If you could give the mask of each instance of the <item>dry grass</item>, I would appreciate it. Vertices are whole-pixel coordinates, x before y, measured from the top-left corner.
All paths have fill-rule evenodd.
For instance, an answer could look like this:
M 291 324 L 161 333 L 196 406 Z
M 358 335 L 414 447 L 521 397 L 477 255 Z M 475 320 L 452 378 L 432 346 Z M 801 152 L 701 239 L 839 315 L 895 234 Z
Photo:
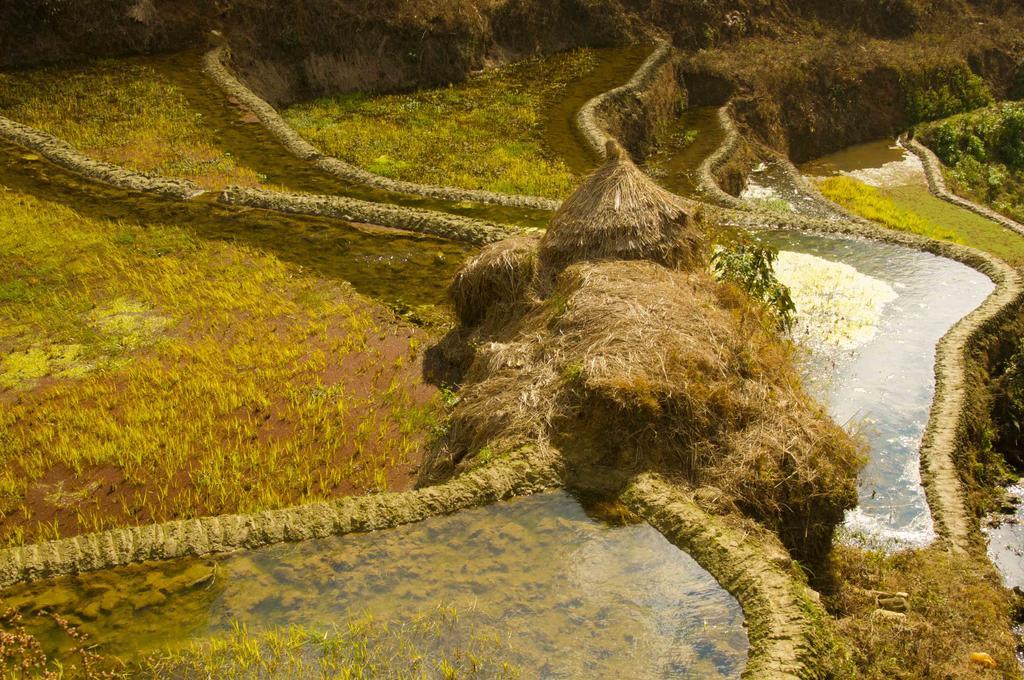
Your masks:
M 789 346 L 778 339 L 766 314 L 736 287 L 716 282 L 703 264 L 704 238 L 681 203 L 664 201 L 659 189 L 636 179 L 623 158 L 614 158 L 583 185 L 569 203 L 576 248 L 547 259 L 546 278 L 504 287 L 509 291 L 526 291 L 520 298 L 504 299 L 503 313 L 487 315 L 484 325 L 463 328 L 472 356 L 446 437 L 428 469 L 428 479 L 480 464 L 520 446 L 555 447 L 571 459 L 574 470 L 597 464 L 627 473 L 653 469 L 676 476 L 694 487 L 706 487 L 720 510 L 738 509 L 771 527 L 802 559 L 818 560 L 829 549 L 833 527 L 856 499 L 854 480 L 862 458 L 856 446 L 803 391 Z M 564 244 L 556 216 L 548 235 Z M 551 238 L 540 245 L 542 263 Z M 558 261 L 597 259 L 564 266 Z
M 991 565 L 969 556 L 955 555 L 938 547 L 889 555 L 838 547 L 832 561 L 833 577 L 840 586 L 826 601 L 838 619 L 839 630 L 851 643 L 856 677 L 874 680 L 898 678 L 908 680 L 945 679 L 1020 678 L 1020 672 L 1014 652 L 1016 644 L 1011 628 L 1013 607 L 1010 593 L 1001 586 L 998 575 Z M 905 617 L 876 614 L 876 600 L 873 591 L 908 593 Z M 971 661 L 970 655 L 976 652 L 988 653 L 999 666 L 993 670 Z
M 449 293 L 459 320 L 466 325 L 474 325 L 480 322 L 486 315 L 506 302 L 520 300 L 526 293 L 535 276 L 537 267 L 537 242 L 535 238 L 523 237 L 504 240 L 487 246 L 479 253 L 467 261 L 450 286 Z
M 131 61 L 103 60 L 87 66 L 67 68 L 56 67 L 0 75 L 0 114 L 50 133 L 65 140 L 85 154 L 138 171 L 190 179 L 209 189 L 219 189 L 229 184 L 256 186 L 262 181 L 257 172 L 240 164 L 219 146 L 215 134 L 204 126 L 202 114 L 192 108 L 181 91 L 151 67 Z
M 185 229 L 87 219 L 66 208 L 9 191 L 0 191 L 0 392 L 0 544 L 14 544 L 131 524 L 224 512 L 249 511 L 409 484 L 421 443 L 433 424 L 434 390 L 420 383 L 420 333 L 396 326 L 390 317 L 343 285 L 312 277 L 266 254 L 238 245 L 197 240 Z
M 648 259 L 670 268 L 698 266 L 705 256 L 704 238 L 697 217 L 697 206 L 661 188 L 629 160 L 625 151 L 616 142 L 609 142 L 607 153 L 609 161 L 589 176 L 577 191 L 567 199 L 553 217 L 540 245 L 540 262 L 542 274 L 549 275 L 574 262 L 608 259 Z

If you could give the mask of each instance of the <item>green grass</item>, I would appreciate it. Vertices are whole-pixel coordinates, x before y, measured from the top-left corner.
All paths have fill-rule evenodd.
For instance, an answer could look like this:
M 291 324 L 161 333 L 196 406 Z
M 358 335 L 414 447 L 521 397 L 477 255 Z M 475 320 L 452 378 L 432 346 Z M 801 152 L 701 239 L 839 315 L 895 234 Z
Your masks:
M 134 678 L 228 679 L 257 678 L 293 678 L 447 680 L 478 678 L 509 679 L 520 678 L 520 669 L 507 660 L 511 651 L 506 640 L 474 633 L 472 622 L 463 619 L 453 606 L 439 605 L 430 610 L 411 614 L 399 621 L 384 621 L 367 614 L 350 617 L 326 627 L 295 625 L 254 631 L 235 622 L 229 633 L 195 640 L 182 646 L 168 647 L 140 658 L 126 659 L 104 653 L 89 636 L 62 617 L 47 611 L 27 613 L 10 610 L 0 616 L 0 678 L 61 677 L 106 680 Z M 52 639 L 42 642 L 35 630 L 40 627 L 58 631 L 60 650 L 48 649 Z
M 987 219 L 934 197 L 925 186 L 910 186 L 880 189 L 869 186 L 850 177 L 836 176 L 819 181 L 818 187 L 826 197 L 854 213 L 895 230 L 905 231 L 940 240 L 944 240 L 969 246 L 991 253 L 1015 265 L 1024 265 L 1024 238 Z
M 823 195 L 850 211 L 895 230 L 904 231 L 935 239 L 959 242 L 957 234 L 951 230 L 926 219 L 912 211 L 899 208 L 893 200 L 878 189 L 846 176 L 836 176 L 827 178 L 819 182 L 818 187 Z
M 0 114 L 63 139 L 85 154 L 135 170 L 189 179 L 209 189 L 219 189 L 229 184 L 252 186 L 260 184 L 260 177 L 255 171 L 240 164 L 218 145 L 215 134 L 203 126 L 202 115 L 191 108 L 182 91 L 150 67 L 129 61 L 103 60 L 83 67 L 67 68 L 56 67 L 0 75 Z
M 296 105 L 282 112 L 289 123 L 323 151 L 390 178 L 458 187 L 560 198 L 570 193 L 578 178 L 544 146 L 545 111 L 568 83 L 597 65 L 593 52 L 582 50 L 534 59 L 478 74 L 462 84 L 402 94 L 371 95 L 358 93 L 326 98 Z
M 251 511 L 407 484 L 441 403 L 434 390 L 422 384 L 418 363 L 424 335 L 394 324 L 386 313 L 345 286 L 309 275 L 263 252 L 230 243 L 198 240 L 186 229 L 89 219 L 58 205 L 0 188 L 0 415 L 0 544 L 15 544 L 125 525 L 226 512 Z
M 935 152 L 946 166 L 946 178 L 957 193 L 977 202 L 982 203 L 1015 220 L 1024 222 L 1024 102 L 1005 102 L 953 117 L 922 127 L 918 137 Z
M 138 665 L 134 677 L 227 678 L 379 678 L 396 679 L 518 678 L 520 670 L 500 657 L 509 654 L 504 642 L 496 638 L 479 638 L 460 629 L 466 627 L 454 609 L 440 607 L 435 611 L 413 617 L 407 624 L 388 624 L 367 615 L 323 631 L 301 626 L 295 626 L 256 633 L 238 626 L 230 635 L 195 643 L 183 650 L 174 650 L 153 656 Z

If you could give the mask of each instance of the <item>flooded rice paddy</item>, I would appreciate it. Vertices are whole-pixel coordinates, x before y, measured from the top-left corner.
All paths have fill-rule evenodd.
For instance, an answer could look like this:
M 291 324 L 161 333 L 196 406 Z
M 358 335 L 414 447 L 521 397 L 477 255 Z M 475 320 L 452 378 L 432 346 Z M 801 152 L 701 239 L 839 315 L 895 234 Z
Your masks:
M 363 294 L 391 303 L 410 306 L 442 303 L 446 284 L 474 249 L 464 244 L 321 218 L 296 216 L 260 210 L 230 207 L 208 200 L 181 202 L 117 189 L 92 182 L 30 154 L 15 145 L 0 141 L 0 186 L 63 204 L 91 218 L 137 223 L 155 229 L 167 226 L 185 227 L 199 238 L 237 242 L 274 254 L 281 260 L 302 266 L 320 276 L 347 281 Z
M 79 627 L 103 653 L 137 656 L 228 632 L 238 623 L 254 631 L 297 623 L 324 628 L 369 611 L 378 619 L 400 622 L 441 602 L 458 612 L 459 624 L 479 636 L 497 636 L 508 649 L 505 659 L 525 670 L 527 677 L 709 678 L 738 676 L 745 662 L 748 645 L 740 607 L 706 571 L 647 524 L 611 526 L 590 517 L 571 495 L 554 491 L 386 531 L 284 544 L 202 561 L 177 561 L 99 572 L 11 589 L 2 596 L 6 606 L 47 607 Z M 54 625 L 39 633 L 49 651 L 68 645 L 65 635 Z
M 545 677 L 735 677 L 743 668 L 748 645 L 739 606 L 713 578 L 648 525 L 609 526 L 589 517 L 573 497 L 558 491 L 381 532 L 281 545 L 202 561 L 184 561 L 112 570 L 12 589 L 2 598 L 7 605 L 50 608 L 80 627 L 104 652 L 133 656 L 229 632 L 236 622 L 258 629 L 297 623 L 322 626 L 364 612 L 395 621 L 441 602 L 456 608 L 464 625 L 507 639 L 512 662 Z M 855 239 L 773 231 L 764 238 L 780 249 L 779 275 L 793 290 L 798 307 L 797 333 L 808 349 L 804 370 L 808 387 L 838 421 L 864 433 L 871 457 L 861 479 L 860 504 L 846 519 L 849 533 L 896 546 L 926 544 L 935 535 L 920 481 L 919 448 L 934 393 L 935 346 L 944 333 L 992 292 L 992 283 L 980 273 L 950 260 L 896 246 Z M 61 202 L 93 217 L 190 226 L 199 237 L 241 241 L 329 277 L 346 280 L 370 296 L 405 304 L 440 303 L 445 286 L 472 248 L 327 220 L 224 207 L 208 201 L 177 203 L 100 187 L 5 144 L 0 145 L 0 185 Z M 534 225 L 545 223 L 548 215 L 502 207 L 456 204 L 383 192 L 338 180 L 289 155 L 260 127 L 227 102 L 212 83 L 196 77 L 199 53 L 150 58 L 146 63 L 177 84 L 238 161 L 259 170 L 269 184 Z M 602 51 L 602 65 L 572 86 L 545 123 L 548 144 L 578 173 L 597 163 L 572 124 L 578 107 L 598 93 L 625 82 L 649 50 Z M 695 169 L 723 140 L 715 108 L 686 111 L 649 167 L 665 186 L 685 196 L 695 194 Z M 884 143 L 841 153 L 806 166 L 810 174 L 848 173 L 891 190 L 910 206 L 937 210 L 903 154 Z M 748 187 L 748 198 L 785 201 L 786 209 L 801 211 L 800 196 L 773 189 L 769 171 Z M 68 644 L 56 627 L 39 631 L 51 651 Z
M 695 197 L 698 192 L 698 167 L 724 142 L 725 134 L 719 120 L 717 107 L 706 106 L 686 109 L 677 120 L 672 123 L 663 135 L 663 140 L 657 151 L 645 162 L 645 170 L 668 190 L 685 197 Z
M 921 483 L 919 450 L 935 391 L 935 347 L 943 335 L 990 294 L 995 286 L 986 276 L 958 262 L 898 246 L 859 239 L 775 231 L 766 239 L 781 250 L 778 276 L 792 288 L 798 316 L 795 334 L 807 350 L 803 370 L 808 390 L 825 405 L 835 420 L 866 437 L 870 457 L 859 481 L 859 506 L 847 515 L 846 528 L 855 540 L 862 537 L 872 544 L 901 547 L 926 545 L 934 538 L 934 529 Z
M 548 111 L 544 123 L 544 140 L 549 149 L 573 171 L 581 175 L 588 173 L 598 165 L 600 160 L 582 135 L 576 124 L 577 113 L 586 102 L 598 95 L 625 84 L 651 52 L 651 47 L 629 47 L 625 48 L 601 48 L 593 50 L 598 62 L 595 68 L 568 85 L 559 98 Z
M 988 540 L 988 553 L 990 558 L 1002 574 L 1005 584 L 1011 588 L 1024 589 L 1024 487 L 1019 483 L 1007 489 L 1009 496 L 1017 504 L 1011 515 L 994 515 L 990 520 L 992 524 L 984 529 Z
M 294 156 L 274 138 L 253 115 L 239 105 L 232 103 L 214 82 L 202 72 L 202 50 L 190 51 L 152 56 L 129 58 L 112 64 L 110 68 L 117 69 L 119 64 L 140 67 L 163 83 L 170 85 L 184 98 L 189 112 L 200 120 L 203 127 L 212 132 L 220 150 L 242 167 L 255 171 L 263 185 L 292 191 L 345 196 L 356 199 L 452 213 L 497 222 L 533 227 L 544 227 L 549 216 L 546 211 L 496 205 L 444 200 L 389 191 L 349 181 L 318 169 L 313 163 Z M 63 74 L 55 69 L 49 77 L 60 78 Z M 121 114 L 129 118 L 134 114 L 129 108 Z

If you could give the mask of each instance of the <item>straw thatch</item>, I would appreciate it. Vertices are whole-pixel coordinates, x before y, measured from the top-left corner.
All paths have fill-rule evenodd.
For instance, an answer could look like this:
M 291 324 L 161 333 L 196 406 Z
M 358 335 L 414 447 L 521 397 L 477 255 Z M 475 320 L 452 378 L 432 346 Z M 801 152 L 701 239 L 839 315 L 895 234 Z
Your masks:
M 536 271 L 537 239 L 521 237 L 504 240 L 487 246 L 467 262 L 456 276 L 449 289 L 449 296 L 453 303 L 458 318 L 463 325 L 472 326 L 480 323 L 489 311 L 499 309 L 502 305 L 514 303 L 522 299 L 533 282 Z
M 738 508 L 776 530 L 802 556 L 813 559 L 830 544 L 833 529 L 856 499 L 854 480 L 861 456 L 849 438 L 804 391 L 793 365 L 790 348 L 778 340 L 756 306 L 715 281 L 705 271 L 679 272 L 652 263 L 619 261 L 573 264 L 558 277 L 550 296 L 476 340 L 477 349 L 452 418 L 445 445 L 433 467 L 435 474 L 445 466 L 475 466 L 477 458 L 527 445 L 558 448 L 575 466 L 600 465 L 622 471 L 656 470 L 683 478 L 695 488 L 712 487 L 723 506 Z
M 647 259 L 671 268 L 697 268 L 704 263 L 705 241 L 694 205 L 658 186 L 633 164 L 623 149 L 616 142 L 609 142 L 606 163 L 588 177 L 575 193 L 566 200 L 554 216 L 541 243 L 540 258 L 542 270 L 550 277 L 573 262 L 611 259 L 628 260 Z
M 725 510 L 738 510 L 774 529 L 800 558 L 816 560 L 828 549 L 835 526 L 856 502 L 855 480 L 861 457 L 853 442 L 804 391 L 793 364 L 790 346 L 777 337 L 761 309 L 736 287 L 714 281 L 703 261 L 704 244 L 691 209 L 647 180 L 621 155 L 596 172 L 554 219 L 535 259 L 534 242 L 522 239 L 490 247 L 468 263 L 451 288 L 462 324 L 440 347 L 457 359 L 461 394 L 449 420 L 447 433 L 420 474 L 429 483 L 525 446 L 559 452 L 573 474 L 612 470 L 618 475 L 654 470 L 677 477 Z

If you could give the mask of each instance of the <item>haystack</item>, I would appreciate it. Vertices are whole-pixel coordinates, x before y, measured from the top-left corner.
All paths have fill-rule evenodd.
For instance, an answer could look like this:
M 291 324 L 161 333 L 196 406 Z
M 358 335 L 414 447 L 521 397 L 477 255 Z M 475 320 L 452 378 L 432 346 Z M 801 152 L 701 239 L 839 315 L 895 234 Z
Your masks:
M 540 247 L 541 269 L 549 278 L 573 262 L 615 259 L 620 260 L 647 259 L 673 269 L 703 266 L 706 245 L 695 206 L 658 186 L 633 163 L 619 144 L 610 141 L 607 150 L 607 162 L 588 177 L 577 191 L 564 202 L 551 221 Z
M 778 338 L 759 306 L 737 287 L 715 281 L 704 262 L 705 242 L 690 205 L 655 186 L 614 147 L 609 159 L 558 212 L 540 246 L 538 269 L 533 243 L 522 239 L 488 248 L 468 264 L 451 288 L 463 325 L 449 336 L 463 346 L 460 398 L 449 419 L 447 434 L 421 472 L 426 484 L 525 447 L 556 452 L 577 480 L 657 471 L 675 478 L 726 511 L 738 511 L 776 531 L 796 556 L 815 562 L 828 550 L 836 524 L 856 501 L 855 476 L 862 459 L 858 447 L 802 389 L 789 345 Z
M 452 301 L 459 321 L 466 326 L 479 324 L 490 310 L 495 310 L 505 304 L 513 304 L 523 298 L 532 283 L 536 272 L 537 239 L 521 237 L 508 239 L 486 246 L 465 264 L 456 276 L 449 289 L 449 296 Z

